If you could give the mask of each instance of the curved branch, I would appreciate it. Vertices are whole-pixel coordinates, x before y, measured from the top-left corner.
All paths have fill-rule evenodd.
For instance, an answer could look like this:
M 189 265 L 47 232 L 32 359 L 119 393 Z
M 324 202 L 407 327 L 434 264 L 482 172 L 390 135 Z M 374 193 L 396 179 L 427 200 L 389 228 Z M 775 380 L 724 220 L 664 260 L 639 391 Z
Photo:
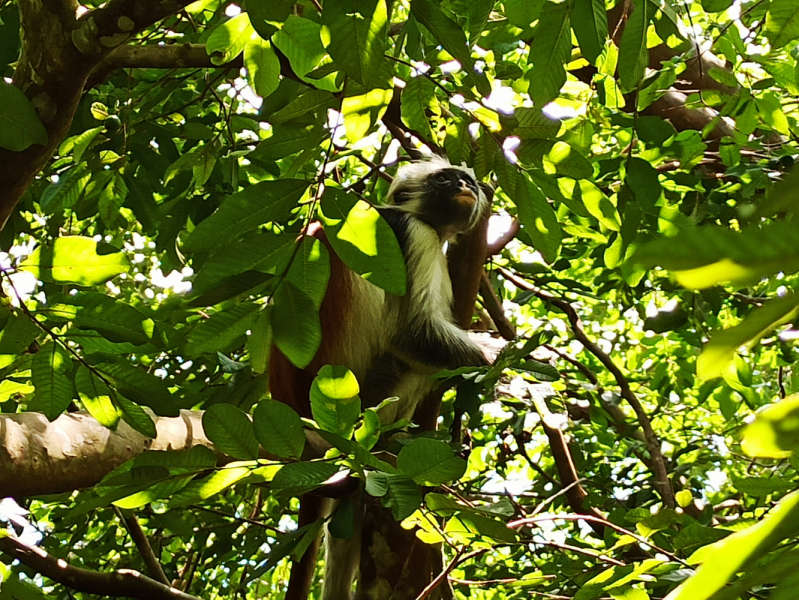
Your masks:
M 86 593 L 104 596 L 137 598 L 143 600 L 201 600 L 201 599 L 159 582 L 133 570 L 125 569 L 104 573 L 72 566 L 62 559 L 49 554 L 41 548 L 23 543 L 20 539 L 12 535 L 0 537 L 0 552 L 20 561 L 24 565 L 44 576 L 69 588 Z
M 652 459 L 651 469 L 654 477 L 654 485 L 665 505 L 670 508 L 676 507 L 676 503 L 673 490 L 670 482 L 665 458 L 662 453 L 659 439 L 655 433 L 648 415 L 637 397 L 631 389 L 629 381 L 610 356 L 606 353 L 592 340 L 588 337 L 584 330 L 579 316 L 574 308 L 568 301 L 557 297 L 536 287 L 505 269 L 499 268 L 502 275 L 518 287 L 531 292 L 544 302 L 551 304 L 566 314 L 571 327 L 576 339 L 603 364 L 613 376 L 619 387 L 623 398 L 628 402 L 635 412 L 644 435 L 646 448 Z

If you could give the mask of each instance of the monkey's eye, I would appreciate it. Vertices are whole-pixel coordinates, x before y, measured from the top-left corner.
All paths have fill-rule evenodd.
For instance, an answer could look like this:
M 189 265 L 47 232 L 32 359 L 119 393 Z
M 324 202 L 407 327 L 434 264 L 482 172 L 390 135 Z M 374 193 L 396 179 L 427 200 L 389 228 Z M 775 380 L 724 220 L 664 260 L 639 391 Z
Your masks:
M 437 171 L 433 176 L 435 182 L 438 183 L 444 183 L 448 182 L 449 179 L 447 175 L 442 171 Z

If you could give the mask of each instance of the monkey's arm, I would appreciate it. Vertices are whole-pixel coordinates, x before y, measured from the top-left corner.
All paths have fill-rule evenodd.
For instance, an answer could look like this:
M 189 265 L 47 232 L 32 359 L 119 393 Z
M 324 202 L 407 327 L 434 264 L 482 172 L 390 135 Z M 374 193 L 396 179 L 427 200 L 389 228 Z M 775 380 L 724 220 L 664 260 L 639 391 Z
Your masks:
M 467 333 L 448 321 L 420 319 L 396 333 L 393 346 L 398 355 L 408 362 L 436 370 L 445 369 L 454 369 L 465 366 L 481 366 L 489 364 L 482 348 L 468 337 Z

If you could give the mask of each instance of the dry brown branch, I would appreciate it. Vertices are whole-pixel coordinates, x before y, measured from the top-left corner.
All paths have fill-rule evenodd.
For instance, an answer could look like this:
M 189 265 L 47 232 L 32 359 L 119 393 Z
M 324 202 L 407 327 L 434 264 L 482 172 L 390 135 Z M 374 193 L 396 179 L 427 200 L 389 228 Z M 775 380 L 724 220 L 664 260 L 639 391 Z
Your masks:
M 73 566 L 62 559 L 49 554 L 41 548 L 26 544 L 13 535 L 0 538 L 0 551 L 46 577 L 69 588 L 90 594 L 103 596 L 135 598 L 145 600 L 202 600 L 198 598 L 150 578 L 134 570 L 125 569 L 104 573 Z

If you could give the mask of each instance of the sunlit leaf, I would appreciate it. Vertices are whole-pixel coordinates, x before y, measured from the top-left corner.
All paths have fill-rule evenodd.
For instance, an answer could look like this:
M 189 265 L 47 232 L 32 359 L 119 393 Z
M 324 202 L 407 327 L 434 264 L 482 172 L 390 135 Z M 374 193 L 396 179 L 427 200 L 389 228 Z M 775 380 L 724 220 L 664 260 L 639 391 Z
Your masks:
M 75 236 L 63 236 L 55 240 L 52 246 L 40 246 L 20 264 L 19 268 L 30 272 L 43 281 L 50 281 L 58 283 L 74 283 L 79 285 L 90 286 L 100 284 L 128 270 L 130 265 L 128 258 L 117 249 L 103 243 L 99 243 L 91 238 Z

